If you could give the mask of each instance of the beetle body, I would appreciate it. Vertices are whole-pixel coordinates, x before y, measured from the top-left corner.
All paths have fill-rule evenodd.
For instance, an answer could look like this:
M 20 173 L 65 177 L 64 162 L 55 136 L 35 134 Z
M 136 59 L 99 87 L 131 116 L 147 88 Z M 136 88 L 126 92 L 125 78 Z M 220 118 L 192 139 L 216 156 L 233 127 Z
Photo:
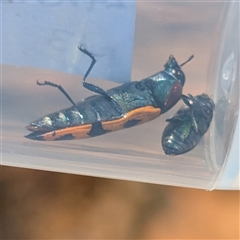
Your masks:
M 164 71 L 161 71 L 143 80 L 124 84 L 106 91 L 97 86 L 84 82 L 95 62 L 96 61 L 92 55 L 84 49 L 78 48 L 83 52 L 92 58 L 93 62 L 84 77 L 83 82 L 83 86 L 90 90 L 99 94 L 87 98 L 75 104 L 61 86 L 48 82 L 38 85 L 50 85 L 59 88 L 64 94 L 73 104 L 73 106 L 48 115 L 33 122 L 26 128 L 33 132 L 25 137 L 36 140 L 68 140 L 72 139 L 92 137 L 104 134 L 110 132 L 134 126 L 151 120 L 157 117 L 171 108 L 178 102 L 181 97 L 182 92 L 182 88 L 185 82 L 185 77 L 183 72 L 181 66 L 192 59 L 193 56 L 184 63 L 179 66 L 173 56 L 170 56 L 168 61 L 164 66 Z
M 214 104 L 212 100 L 205 94 L 202 94 L 195 97 L 191 96 L 181 96 L 186 106 L 180 108 L 174 116 L 166 120 L 168 123 L 162 135 L 162 146 L 164 151 L 166 155 L 177 155 L 185 153 L 193 149 L 199 142 L 203 136 L 207 131 L 210 125 L 213 116 Z

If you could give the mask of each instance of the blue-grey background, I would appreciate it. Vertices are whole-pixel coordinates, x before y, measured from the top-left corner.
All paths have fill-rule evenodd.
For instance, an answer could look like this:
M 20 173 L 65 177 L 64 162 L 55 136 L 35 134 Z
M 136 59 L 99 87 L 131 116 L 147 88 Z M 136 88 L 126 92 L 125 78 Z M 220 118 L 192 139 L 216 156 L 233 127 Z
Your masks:
M 2 63 L 11 65 L 53 70 L 74 74 L 84 74 L 91 61 L 79 51 L 77 47 L 82 45 L 94 54 L 95 58 L 100 60 L 94 69 L 92 76 L 113 81 L 122 82 L 126 82 L 130 81 L 133 45 L 135 26 L 135 1 L 130 2 L 118 1 L 114 2 L 82 1 L 11 1 L 3 1 L 2 6 Z

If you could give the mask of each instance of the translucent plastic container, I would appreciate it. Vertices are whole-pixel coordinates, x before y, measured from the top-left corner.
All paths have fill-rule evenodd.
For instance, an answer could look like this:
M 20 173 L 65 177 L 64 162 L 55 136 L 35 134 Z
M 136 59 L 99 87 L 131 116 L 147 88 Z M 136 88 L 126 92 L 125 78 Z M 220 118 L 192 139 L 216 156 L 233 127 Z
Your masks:
M 231 154 L 235 133 L 239 107 L 239 21 L 239 3 L 207 2 L 137 2 L 135 11 L 135 3 L 120 2 L 89 2 L 85 3 L 69 2 L 40 2 L 28 3 L 11 1 L 2 3 L 3 20 L 2 47 L 2 164 L 5 165 L 85 175 L 205 189 L 228 188 L 237 176 L 224 186 L 220 180 L 228 163 L 232 161 L 238 165 L 237 158 L 228 158 Z M 91 61 L 76 48 L 81 44 L 96 57 L 97 62 L 87 81 L 107 90 L 125 82 L 141 80 L 161 70 L 172 53 L 180 65 L 194 53 L 194 59 L 182 67 L 186 77 L 183 93 L 195 95 L 206 93 L 215 101 L 216 108 L 210 128 L 198 145 L 190 152 L 177 156 L 165 156 L 161 146 L 161 136 L 166 124 L 165 120 L 175 114 L 183 102 L 179 101 L 173 108 L 156 119 L 142 125 L 92 138 L 67 141 L 33 141 L 23 137 L 29 133 L 25 127 L 31 122 L 45 115 L 71 106 L 65 97 L 56 89 L 49 87 L 38 87 L 35 80 L 52 82 L 62 85 L 76 102 L 94 94 L 82 87 L 82 78 Z
M 220 170 L 218 178 L 217 188 L 230 189 L 240 189 L 239 182 L 240 162 L 239 153 L 240 149 L 239 136 L 239 91 L 239 39 L 239 2 L 231 2 L 226 9 L 221 27 L 219 30 L 221 36 L 215 47 L 212 56 L 212 63 L 209 69 L 209 88 L 215 103 L 215 116 L 210 133 L 211 135 L 209 139 L 210 152 L 209 161 L 215 171 Z

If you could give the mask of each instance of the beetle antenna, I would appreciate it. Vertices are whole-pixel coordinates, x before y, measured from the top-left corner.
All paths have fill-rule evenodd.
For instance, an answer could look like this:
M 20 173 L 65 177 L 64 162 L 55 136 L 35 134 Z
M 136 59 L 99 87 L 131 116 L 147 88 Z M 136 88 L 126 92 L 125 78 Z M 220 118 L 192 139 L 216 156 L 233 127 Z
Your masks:
M 189 62 L 190 61 L 194 58 L 194 55 L 192 55 L 183 63 L 179 65 L 182 66 Z

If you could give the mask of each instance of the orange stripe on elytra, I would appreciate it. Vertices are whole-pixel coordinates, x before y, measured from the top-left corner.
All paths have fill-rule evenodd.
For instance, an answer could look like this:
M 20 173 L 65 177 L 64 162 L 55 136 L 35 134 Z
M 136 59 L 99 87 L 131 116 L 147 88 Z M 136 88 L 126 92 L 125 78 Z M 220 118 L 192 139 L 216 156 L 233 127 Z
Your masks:
M 145 106 L 147 107 L 142 107 L 131 111 L 126 114 L 125 116 L 118 119 L 102 122 L 102 128 L 105 130 L 111 131 L 115 131 L 120 130 L 125 128 L 124 125 L 125 124 L 132 120 L 136 120 L 138 121 L 136 125 L 138 125 L 152 120 L 156 118 L 160 115 L 161 111 L 161 109 L 152 107 L 153 106 Z M 57 130 L 47 133 L 42 134 L 43 139 L 51 141 L 51 140 L 55 140 L 64 136 L 70 134 L 76 139 L 86 138 L 90 137 L 92 137 L 88 135 L 92 128 L 92 124 L 87 124 L 83 125 L 80 125 Z
M 135 125 L 138 125 L 152 120 L 156 118 L 160 115 L 161 110 L 159 108 L 155 108 L 151 106 L 147 106 L 145 107 L 139 108 L 132 111 L 128 113 L 127 114 L 125 117 L 111 121 L 103 122 L 102 125 L 103 129 L 108 130 L 115 131 L 120 130 L 126 127 L 123 125 L 132 120 L 139 120 L 139 122 Z

